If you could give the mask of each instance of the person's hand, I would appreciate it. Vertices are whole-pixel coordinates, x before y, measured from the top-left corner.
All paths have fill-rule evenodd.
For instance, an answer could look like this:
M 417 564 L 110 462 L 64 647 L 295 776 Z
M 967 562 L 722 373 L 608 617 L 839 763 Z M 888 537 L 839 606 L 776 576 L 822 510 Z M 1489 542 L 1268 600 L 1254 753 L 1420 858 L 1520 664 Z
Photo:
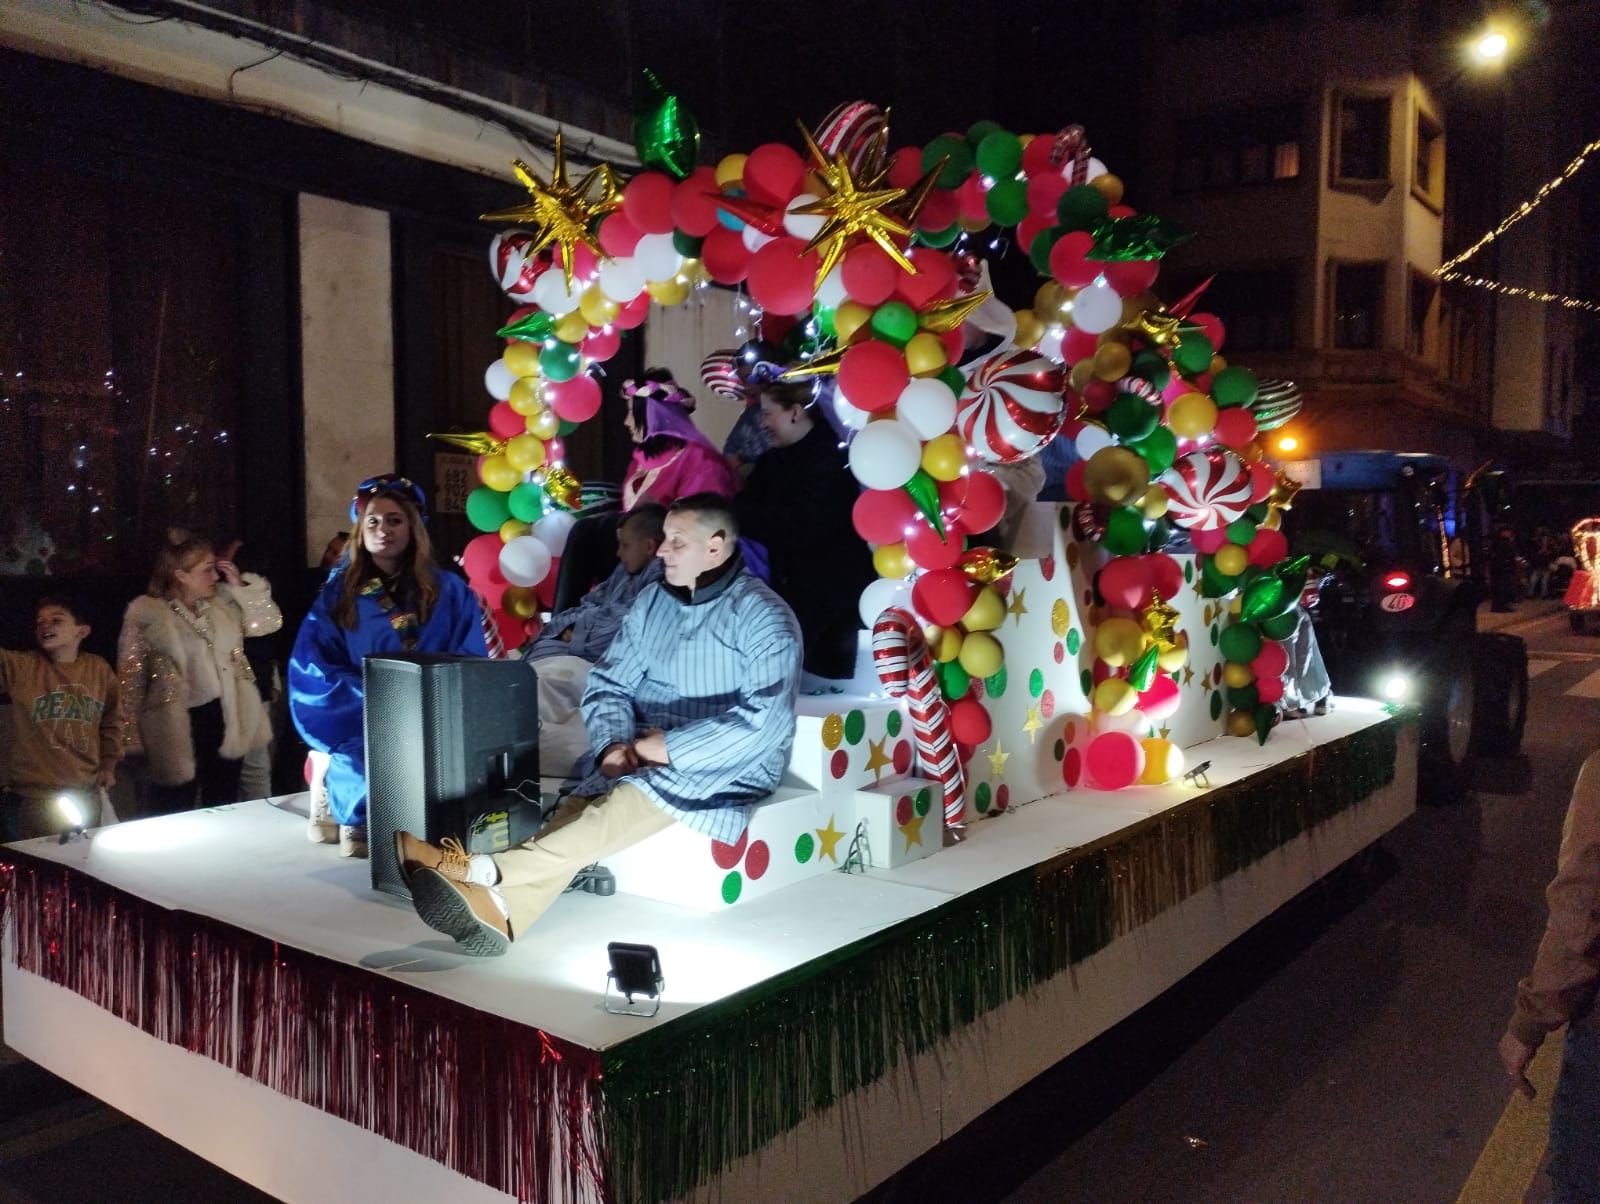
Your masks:
M 649 765 L 665 766 L 669 764 L 668 751 L 663 732 L 658 729 L 649 729 L 633 743 L 633 750 L 640 762 Z
M 612 744 L 603 751 L 599 759 L 599 767 L 603 775 L 613 779 L 629 774 L 638 768 L 639 760 L 634 747 L 624 742 L 619 741 Z
M 100 769 L 96 776 L 96 785 L 98 789 L 109 791 L 114 786 L 116 779 L 116 771 L 114 766 Z
M 1527 1099 L 1534 1099 L 1537 1092 L 1525 1073 L 1536 1051 L 1508 1031 L 1500 1040 L 1498 1050 L 1504 1068 L 1516 1091 Z
M 219 558 L 216 562 L 217 573 L 232 587 L 237 588 L 241 586 L 241 575 L 235 563 L 230 559 Z

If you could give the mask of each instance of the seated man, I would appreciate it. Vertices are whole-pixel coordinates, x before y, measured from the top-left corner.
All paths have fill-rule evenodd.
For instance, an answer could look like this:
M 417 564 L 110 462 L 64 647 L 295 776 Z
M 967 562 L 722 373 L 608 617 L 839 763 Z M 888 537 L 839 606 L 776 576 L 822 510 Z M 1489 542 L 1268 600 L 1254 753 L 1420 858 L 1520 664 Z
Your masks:
M 798 626 L 788 606 L 745 568 L 736 547 L 737 529 L 726 499 L 699 493 L 676 501 L 667 513 L 662 548 L 665 581 L 640 593 L 614 642 L 591 674 L 581 707 L 596 754 L 593 768 L 532 841 L 506 853 L 467 855 L 455 844 L 436 848 L 404 832 L 396 835 L 396 852 L 420 918 L 476 955 L 499 954 L 555 901 L 579 870 L 678 821 L 722 842 L 737 842 L 754 804 L 777 788 L 795 735 L 794 704 L 802 654 Z
M 657 553 L 662 542 L 665 507 L 647 503 L 624 515 L 616 531 L 618 566 L 607 579 L 589 591 L 578 604 L 553 615 L 524 657 L 536 666 L 540 736 L 540 769 L 545 777 L 566 777 L 589 746 L 579 706 L 592 668 L 609 647 L 638 593 L 662 577 Z
M 0 793 L 0 842 L 58 834 L 75 826 L 56 801 L 62 793 L 71 794 L 91 827 L 100 813 L 99 793 L 112 787 L 122 747 L 117 675 L 105 659 L 79 650 L 91 628 L 79 621 L 74 605 L 64 600 L 45 597 L 36 608 L 36 650 L 21 652 L 0 650 L 0 689 L 10 693 L 12 721 L 12 772 L 9 787 Z

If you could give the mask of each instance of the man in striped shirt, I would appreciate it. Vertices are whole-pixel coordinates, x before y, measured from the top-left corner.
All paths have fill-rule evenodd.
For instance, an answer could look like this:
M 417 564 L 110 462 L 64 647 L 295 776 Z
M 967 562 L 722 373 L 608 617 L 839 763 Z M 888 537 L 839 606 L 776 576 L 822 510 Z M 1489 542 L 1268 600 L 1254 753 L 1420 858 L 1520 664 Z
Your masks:
M 753 806 L 779 784 L 794 737 L 794 703 L 803 649 L 793 612 L 766 585 L 747 571 L 737 547 L 737 526 L 726 500 L 713 493 L 682 498 L 669 509 L 661 551 L 665 581 L 641 591 L 610 648 L 591 674 L 582 707 L 594 755 L 578 768 L 588 773 L 532 842 L 504 853 L 468 855 L 454 842 L 436 848 L 404 832 L 396 835 L 397 855 L 420 918 L 476 955 L 499 954 L 560 895 L 577 871 L 678 821 L 727 844 L 738 840 Z

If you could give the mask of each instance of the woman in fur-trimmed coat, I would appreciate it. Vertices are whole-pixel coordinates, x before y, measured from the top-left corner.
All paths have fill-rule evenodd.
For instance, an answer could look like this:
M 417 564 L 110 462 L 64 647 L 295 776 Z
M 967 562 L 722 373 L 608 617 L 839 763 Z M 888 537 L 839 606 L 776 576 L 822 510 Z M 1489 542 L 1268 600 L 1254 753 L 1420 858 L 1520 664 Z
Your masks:
M 188 536 L 169 542 L 159 556 L 148 594 L 135 599 L 127 609 L 119 641 L 118 666 L 127 750 L 146 757 L 152 783 L 151 810 L 165 813 L 237 801 L 243 756 L 271 740 L 270 722 L 242 647 L 244 638 L 269 634 L 281 627 L 282 618 L 264 578 L 244 578 L 230 560 L 217 558 L 207 542 Z

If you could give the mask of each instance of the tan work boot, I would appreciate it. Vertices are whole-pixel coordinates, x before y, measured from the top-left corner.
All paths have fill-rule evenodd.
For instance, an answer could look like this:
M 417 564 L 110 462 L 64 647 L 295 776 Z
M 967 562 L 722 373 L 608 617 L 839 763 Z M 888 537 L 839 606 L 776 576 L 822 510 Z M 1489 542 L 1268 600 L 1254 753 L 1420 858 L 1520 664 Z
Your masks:
M 470 857 L 456 838 L 446 837 L 436 847 L 406 832 L 398 831 L 394 836 L 396 860 L 404 880 L 409 883 L 413 874 L 420 869 L 431 869 L 453 881 L 468 882 Z
M 453 881 L 434 869 L 419 868 L 410 881 L 414 906 L 419 917 L 430 927 L 450 937 L 460 945 L 463 952 L 475 956 L 498 956 L 505 952 L 512 940 L 509 920 L 498 905 L 495 892 L 491 888 L 472 883 Z
M 332 818 L 328 795 L 320 780 L 313 783 L 309 793 L 309 808 L 307 834 L 308 840 L 314 843 L 332 844 L 339 842 L 339 827 Z
M 346 858 L 367 859 L 368 855 L 367 833 L 365 825 L 339 825 L 339 855 Z

